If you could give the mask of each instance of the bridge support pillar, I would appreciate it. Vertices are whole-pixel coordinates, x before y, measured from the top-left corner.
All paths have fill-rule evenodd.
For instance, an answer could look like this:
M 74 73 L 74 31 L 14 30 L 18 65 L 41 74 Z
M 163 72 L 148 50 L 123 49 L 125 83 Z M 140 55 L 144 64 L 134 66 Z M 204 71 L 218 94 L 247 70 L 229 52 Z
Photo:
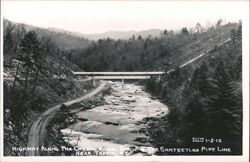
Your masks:
M 160 82 L 161 78 L 161 75 L 158 75 L 158 79 Z
M 93 84 L 93 86 L 96 86 L 96 82 L 94 77 L 92 78 Z
M 122 85 L 124 85 L 124 79 L 122 77 Z

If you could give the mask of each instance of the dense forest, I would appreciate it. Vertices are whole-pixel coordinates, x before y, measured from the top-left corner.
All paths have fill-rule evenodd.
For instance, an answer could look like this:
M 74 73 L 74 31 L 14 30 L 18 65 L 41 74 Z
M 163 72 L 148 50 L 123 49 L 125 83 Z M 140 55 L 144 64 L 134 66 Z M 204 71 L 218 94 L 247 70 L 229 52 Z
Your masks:
M 166 75 L 160 80 L 152 79 L 147 82 L 147 90 L 158 97 L 169 106 L 169 113 L 159 120 L 153 120 L 148 130 L 150 135 L 155 141 L 155 145 L 158 147 L 191 147 L 198 148 L 202 146 L 211 147 L 219 146 L 222 147 L 228 147 L 232 150 L 227 154 L 234 154 L 238 155 L 242 154 L 242 79 L 242 53 L 241 24 L 239 24 L 238 29 L 231 29 L 231 35 L 232 41 L 229 42 L 220 47 L 216 47 L 209 52 L 207 56 L 195 62 L 195 66 L 190 65 L 181 69 L 177 68 L 172 72 Z M 222 139 L 221 143 L 212 142 L 204 143 L 199 143 L 193 142 L 193 137 L 203 137 L 206 139 Z M 215 152 L 217 153 L 212 152 L 211 154 L 224 154 L 226 153 Z M 166 153 L 159 151 L 158 154 L 166 154 Z M 210 154 L 205 152 L 204 154 Z

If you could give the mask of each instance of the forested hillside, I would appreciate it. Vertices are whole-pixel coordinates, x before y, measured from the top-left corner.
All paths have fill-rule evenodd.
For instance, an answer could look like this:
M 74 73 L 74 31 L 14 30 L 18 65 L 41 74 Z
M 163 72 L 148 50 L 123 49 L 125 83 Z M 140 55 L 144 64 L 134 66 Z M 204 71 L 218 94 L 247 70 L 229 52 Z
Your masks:
M 199 60 L 189 65 L 182 68 L 178 68 L 166 75 L 161 80 L 151 79 L 147 84 L 147 90 L 158 97 L 169 106 L 169 112 L 166 116 L 159 120 L 152 119 L 148 131 L 156 146 L 161 147 L 169 148 L 173 147 L 178 148 L 198 148 L 202 146 L 207 147 L 211 147 L 230 148 L 230 152 L 225 153 L 230 155 L 234 154 L 238 155 L 242 154 L 242 68 L 242 54 L 241 23 L 238 28 L 231 30 L 231 41 L 220 46 L 216 46 Z M 213 142 L 194 142 L 193 138 L 198 138 L 203 136 L 203 139 L 213 139 Z M 224 152 L 207 152 L 205 151 L 201 154 L 225 154 Z M 163 155 L 168 153 L 159 151 L 158 154 Z M 175 154 L 191 154 L 189 153 L 172 153 Z M 214 141 L 221 138 L 220 143 Z
M 4 84 L 4 139 L 5 137 L 4 146 L 4 151 L 5 155 L 17 155 L 12 152 L 11 147 L 25 147 L 27 140 L 27 132 L 32 122 L 44 111 L 54 105 L 82 95 L 93 86 L 90 81 L 84 82 L 75 82 L 72 76 L 72 70 L 80 70 L 79 67 L 66 60 L 62 55 L 67 52 L 56 45 L 53 38 L 37 30 L 37 28 L 32 28 L 26 29 L 26 26 L 12 23 L 8 21 L 4 21 L 4 30 L 3 35 L 4 45 L 4 68 L 3 72 Z
M 216 25 L 205 30 L 201 30 L 201 26 L 197 26 L 195 31 L 190 31 L 186 28 L 182 28 L 179 32 L 164 30 L 160 37 L 156 37 L 148 36 L 146 39 L 140 36 L 136 37 L 134 35 L 128 40 L 99 39 L 97 42 L 93 43 L 85 49 L 81 50 L 73 50 L 67 54 L 68 59 L 86 71 L 144 71 L 149 70 L 153 71 L 160 70 L 166 70 L 174 68 L 201 54 L 202 53 L 211 49 L 215 46 L 229 38 L 231 30 L 237 28 L 237 23 L 228 23 L 222 26 L 219 21 Z
M 91 42 L 89 40 L 79 36 L 69 34 L 69 33 L 64 32 L 54 31 L 43 28 L 41 28 L 25 24 L 18 23 L 12 22 L 8 20 L 4 19 L 3 22 L 4 32 L 7 36 L 6 39 L 8 39 L 8 34 L 9 36 L 11 32 L 12 34 L 12 39 L 10 40 L 5 40 L 8 41 L 12 41 L 14 45 L 15 44 L 16 44 L 17 39 L 20 39 L 21 35 L 17 35 L 20 33 L 24 30 L 28 32 L 29 31 L 35 31 L 38 35 L 38 36 L 41 40 L 44 39 L 48 39 L 45 41 L 52 43 L 57 47 L 61 49 L 67 50 L 72 49 L 78 48 L 81 49 L 87 47 Z M 12 31 L 16 28 L 18 31 L 19 32 L 14 32 Z M 57 54 L 56 52 L 53 54 Z M 6 57 L 5 61 L 7 59 Z

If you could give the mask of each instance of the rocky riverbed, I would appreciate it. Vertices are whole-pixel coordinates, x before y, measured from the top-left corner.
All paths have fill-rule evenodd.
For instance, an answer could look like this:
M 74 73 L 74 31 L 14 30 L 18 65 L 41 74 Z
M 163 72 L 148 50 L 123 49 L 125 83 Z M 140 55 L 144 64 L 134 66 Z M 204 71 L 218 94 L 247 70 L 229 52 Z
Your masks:
M 66 129 L 62 129 L 61 131 L 64 137 L 64 141 L 75 147 L 77 151 L 76 155 L 151 155 L 155 153 L 151 143 L 151 139 L 147 135 L 146 129 L 147 125 L 143 120 L 147 117 L 160 117 L 168 113 L 168 108 L 158 100 L 152 97 L 151 95 L 144 91 L 144 87 L 134 84 L 123 84 L 120 82 L 110 82 L 111 85 L 110 92 L 104 96 L 105 104 L 85 111 L 78 112 L 77 115 L 78 119 L 76 123 L 69 125 Z

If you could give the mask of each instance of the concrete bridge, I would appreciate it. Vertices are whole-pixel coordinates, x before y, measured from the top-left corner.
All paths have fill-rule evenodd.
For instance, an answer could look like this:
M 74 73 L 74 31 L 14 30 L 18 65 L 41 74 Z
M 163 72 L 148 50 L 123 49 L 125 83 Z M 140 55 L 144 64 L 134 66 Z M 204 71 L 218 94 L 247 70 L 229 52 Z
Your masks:
M 104 80 L 121 80 L 124 85 L 124 80 L 137 80 L 146 79 L 150 79 L 151 76 L 158 76 L 159 80 L 161 76 L 162 75 L 166 72 L 159 71 L 157 72 L 71 72 L 75 75 L 89 76 L 93 80 L 93 84 L 95 87 L 95 82 L 97 79 Z

